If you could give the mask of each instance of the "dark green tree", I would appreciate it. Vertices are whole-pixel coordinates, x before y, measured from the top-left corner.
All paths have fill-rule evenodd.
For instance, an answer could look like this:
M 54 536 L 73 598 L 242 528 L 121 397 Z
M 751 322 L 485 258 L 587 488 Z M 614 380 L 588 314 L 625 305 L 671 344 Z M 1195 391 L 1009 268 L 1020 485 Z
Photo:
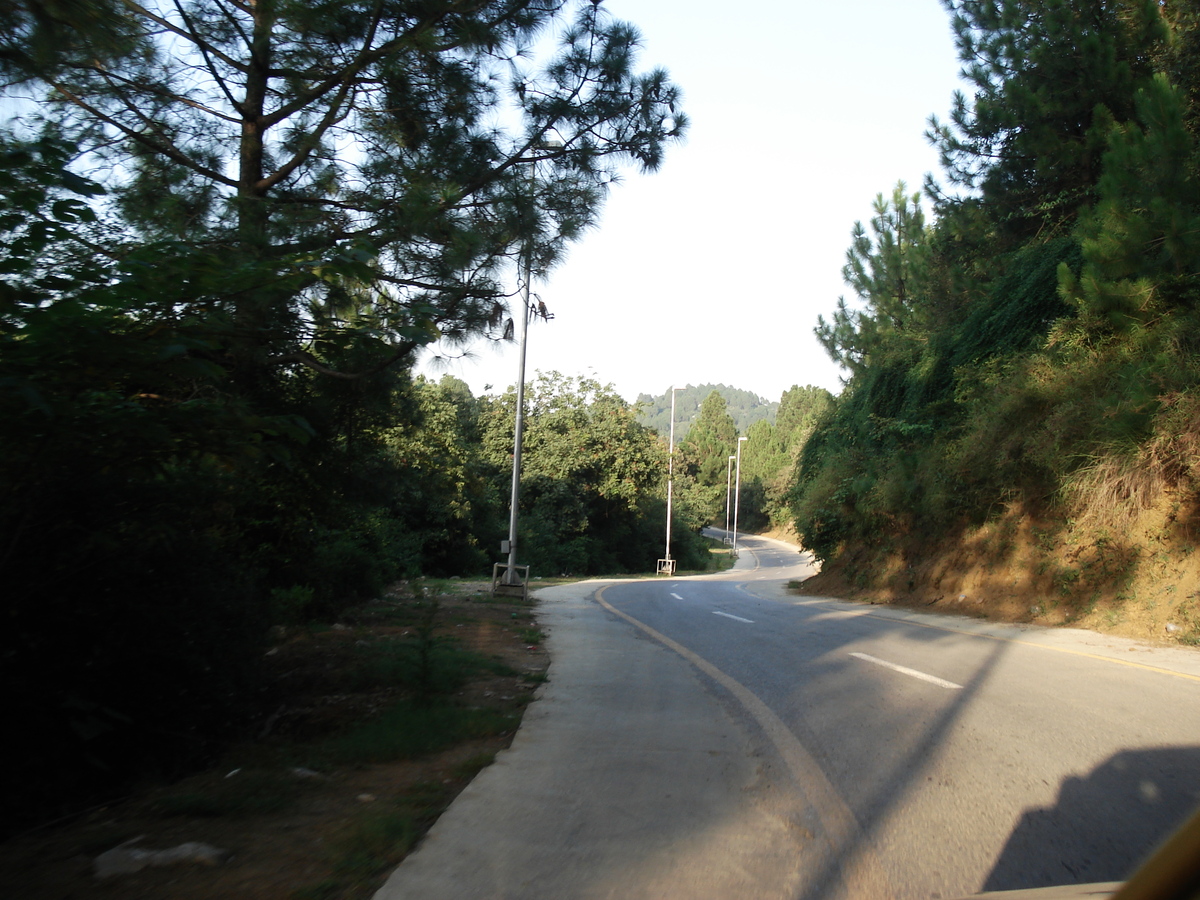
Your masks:
M 534 272 L 543 272 L 592 221 L 617 165 L 632 160 L 646 170 L 658 167 L 665 147 L 685 129 L 676 91 L 661 70 L 638 75 L 632 68 L 638 37 L 631 25 L 609 19 L 596 4 L 545 0 L 486 0 L 436 7 L 417 0 L 339 0 L 332 2 L 196 0 L 186 3 L 118 4 L 120 45 L 101 56 L 86 42 L 69 41 L 36 74 L 48 93 L 38 113 L 47 129 L 66 135 L 81 148 L 80 165 L 106 171 L 120 213 L 147 238 L 181 240 L 221 249 L 231 270 L 254 263 L 207 299 L 211 309 L 227 312 L 236 377 L 252 379 L 302 366 L 350 375 L 410 362 L 415 349 L 430 340 L 480 334 L 501 325 L 510 263 L 527 250 Z M 9 46 L 48 27 L 42 3 L 18 3 Z M 540 68 L 525 62 L 535 37 L 561 24 L 558 52 Z M 325 359 L 349 340 L 362 348 L 349 359 Z
M 478 438 L 477 410 L 451 385 L 434 397 L 405 372 L 417 347 L 436 338 L 501 332 L 517 257 L 542 274 L 593 219 L 620 165 L 653 169 L 685 124 L 665 74 L 635 72 L 636 31 L 590 4 L 532 0 L 432 6 L 419 0 L 303 3 L 281 0 L 134 3 L 20 0 L 0 10 L 0 71 L 21 112 L 0 138 L 0 470 L 0 571 L 7 589 L 2 675 L 22 697 L 9 722 L 29 735 L 25 786 L 5 799 L 47 815 L 61 799 L 85 801 L 94 787 L 202 762 L 253 718 L 262 639 L 271 623 L 333 613 L 378 593 L 388 579 L 421 567 L 477 566 L 482 553 L 468 532 L 486 531 L 493 512 L 488 467 L 462 450 Z M 552 59 L 536 67 L 524 52 L 554 25 L 563 26 Z M 421 476 L 415 463 L 447 471 Z
M 620 572 L 651 572 L 662 553 L 665 523 L 666 444 L 636 421 L 635 410 L 607 386 L 588 378 L 569 378 L 553 372 L 541 374 L 528 386 L 519 524 L 522 561 L 542 574 L 596 574 Z M 515 394 L 511 389 L 500 397 L 484 398 L 483 445 L 488 459 L 502 477 L 511 471 Z M 685 569 L 701 564 L 697 521 L 685 489 L 674 511 L 672 554 Z
M 742 531 L 760 531 L 769 528 L 778 517 L 778 502 L 786 488 L 791 469 L 791 459 L 786 445 L 782 443 L 778 429 L 765 421 L 759 421 L 749 428 L 742 448 L 739 526 Z
M 699 413 L 688 432 L 687 438 L 678 448 L 679 460 L 701 485 L 708 487 L 720 486 L 723 491 L 727 478 L 727 457 L 736 450 L 737 431 L 734 421 L 727 411 L 727 402 L 721 394 L 714 390 L 708 394 L 701 405 Z
M 39 3 L 8 2 L 0 11 L 0 73 L 13 83 L 33 80 L 52 72 L 58 73 L 66 62 L 81 53 L 89 53 L 96 61 L 107 62 L 128 49 L 131 37 L 119 0 L 45 0 Z
M 776 429 L 780 442 L 793 454 L 797 453 L 812 432 L 821 416 L 831 404 L 834 398 L 826 389 L 808 385 L 802 387 L 794 385 L 782 394 L 776 419 Z
M 169 320 L 146 320 L 139 313 L 156 306 L 163 284 L 187 278 L 168 258 L 135 254 L 114 265 L 95 247 L 104 236 L 90 203 L 100 186 L 64 171 L 68 148 L 47 143 L 0 146 L 0 413 L 0 563 L 6 626 L 0 638 L 0 676 L 11 692 L 10 725 L 26 737 L 14 750 L 23 774 L 3 799 L 6 827 L 92 799 L 98 789 L 202 760 L 252 715 L 260 644 L 271 615 L 262 569 L 263 515 L 276 497 L 263 497 L 261 478 L 273 468 L 287 469 L 310 432 L 292 416 L 262 416 L 222 391 L 221 370 L 204 360 L 207 336 L 183 310 Z M 273 527 L 287 532 L 286 517 L 274 516 Z
M 677 446 L 676 471 L 685 474 L 696 482 L 698 494 L 703 498 L 707 521 L 714 522 L 723 518 L 729 469 L 728 457 L 734 453 L 737 445 L 737 430 L 732 417 L 728 414 L 726 400 L 714 389 L 705 398 L 685 440 Z
M 1186 106 L 1183 95 L 1161 73 L 1137 92 L 1137 121 L 1113 126 L 1105 159 L 1104 175 L 1098 186 L 1099 203 L 1082 218 L 1080 230 L 1085 264 L 1078 279 L 1067 267 L 1061 273 L 1064 294 L 1073 300 L 1084 315 L 1104 320 L 1106 328 L 1121 332 L 1150 323 L 1171 312 L 1195 307 L 1197 277 L 1200 273 L 1200 193 L 1195 174 L 1200 165 L 1195 139 L 1186 126 Z
M 877 194 L 869 236 L 860 222 L 855 223 L 842 277 L 857 295 L 860 308 L 852 310 L 841 297 L 830 322 L 819 316 L 815 335 L 833 359 L 855 374 L 886 349 L 920 338 L 926 327 L 926 287 L 928 279 L 928 235 L 918 193 L 908 194 L 904 182 L 899 182 L 889 199 Z
M 1133 115 L 1132 97 L 1137 84 L 1150 75 L 1152 57 L 1161 47 L 1168 32 L 1155 0 L 942 0 L 951 15 L 964 79 L 973 87 L 972 97 L 958 92 L 947 124 L 931 118 L 929 136 L 939 150 L 945 177 L 953 184 L 981 190 L 992 221 L 1018 242 L 1044 228 L 1068 228 L 1078 210 L 1093 201 L 1110 120 L 1125 121 Z
M 492 557 L 492 536 L 502 533 L 507 504 L 495 464 L 485 460 L 482 447 L 482 402 L 473 396 L 467 384 L 449 375 L 435 383 L 419 377 L 413 386 L 416 407 L 410 421 L 391 427 L 387 443 L 402 474 L 395 504 L 407 541 L 412 545 L 411 573 L 444 576 L 488 572 Z

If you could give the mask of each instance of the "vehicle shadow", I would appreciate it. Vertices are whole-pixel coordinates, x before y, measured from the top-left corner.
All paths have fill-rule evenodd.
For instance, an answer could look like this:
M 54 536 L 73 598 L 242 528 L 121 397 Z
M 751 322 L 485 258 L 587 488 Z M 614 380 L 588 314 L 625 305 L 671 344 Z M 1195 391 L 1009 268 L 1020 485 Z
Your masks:
M 1200 805 L 1200 746 L 1123 751 L 1111 757 L 1085 777 L 1069 777 L 1062 782 L 1056 805 L 1049 808 L 1031 808 L 1024 812 L 997 859 L 981 890 L 990 891 L 1025 889 L 1066 884 L 1117 881 L 1127 878 L 1147 856 Z

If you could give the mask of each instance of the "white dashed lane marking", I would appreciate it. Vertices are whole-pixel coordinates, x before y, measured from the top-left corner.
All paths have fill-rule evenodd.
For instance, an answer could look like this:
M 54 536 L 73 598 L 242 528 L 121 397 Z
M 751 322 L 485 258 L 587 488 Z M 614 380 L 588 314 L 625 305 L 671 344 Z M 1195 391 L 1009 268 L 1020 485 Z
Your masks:
M 893 663 L 859 652 L 851 652 L 851 656 L 936 685 L 947 689 L 956 690 L 962 689 L 961 685 L 945 680 L 929 674 Z
M 751 624 L 753 624 L 753 621 L 739 616 L 719 611 L 714 611 L 713 614 L 721 616 L 741 622 Z

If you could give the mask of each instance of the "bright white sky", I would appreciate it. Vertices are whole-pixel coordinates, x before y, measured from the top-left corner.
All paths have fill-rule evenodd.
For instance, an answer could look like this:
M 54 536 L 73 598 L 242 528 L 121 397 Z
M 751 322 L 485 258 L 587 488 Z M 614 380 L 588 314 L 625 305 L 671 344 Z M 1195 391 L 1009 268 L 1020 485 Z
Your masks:
M 630 171 L 609 196 L 599 227 L 573 247 L 566 262 L 534 289 L 557 318 L 531 325 L 527 369 L 593 376 L 631 402 L 640 393 L 660 394 L 672 385 L 724 383 L 776 400 L 792 385 L 814 384 L 838 391 L 840 373 L 812 334 L 819 314 L 827 316 L 847 289 L 840 278 L 853 221 L 869 219 L 872 199 L 902 180 L 917 191 L 926 172 L 937 172 L 937 155 L 923 137 L 929 114 L 945 118 L 959 80 L 948 15 L 938 0 L 768 0 L 743 9 L 724 0 L 603 0 L 609 14 L 635 23 L 645 38 L 639 70 L 662 65 L 681 88 L 692 128 L 685 143 L 671 148 L 660 171 L 646 176 Z M 502 390 L 517 380 L 517 345 L 479 343 L 468 360 L 423 362 L 419 370 L 435 378 L 447 372 L 465 380 L 476 394 Z

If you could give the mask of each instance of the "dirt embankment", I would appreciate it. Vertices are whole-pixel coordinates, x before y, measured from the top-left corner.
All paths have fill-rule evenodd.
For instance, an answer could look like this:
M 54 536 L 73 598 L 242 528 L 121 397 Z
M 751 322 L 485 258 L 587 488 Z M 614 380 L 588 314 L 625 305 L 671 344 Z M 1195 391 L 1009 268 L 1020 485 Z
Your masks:
M 1165 502 L 1116 529 L 1082 523 L 1057 521 L 1012 508 L 982 526 L 967 528 L 950 537 L 932 541 L 917 535 L 900 542 L 883 538 L 874 546 L 849 548 L 798 589 L 800 593 L 906 606 L 1004 621 L 1079 627 L 1138 639 L 1200 645 L 1200 554 L 1197 550 L 1196 515 Z

